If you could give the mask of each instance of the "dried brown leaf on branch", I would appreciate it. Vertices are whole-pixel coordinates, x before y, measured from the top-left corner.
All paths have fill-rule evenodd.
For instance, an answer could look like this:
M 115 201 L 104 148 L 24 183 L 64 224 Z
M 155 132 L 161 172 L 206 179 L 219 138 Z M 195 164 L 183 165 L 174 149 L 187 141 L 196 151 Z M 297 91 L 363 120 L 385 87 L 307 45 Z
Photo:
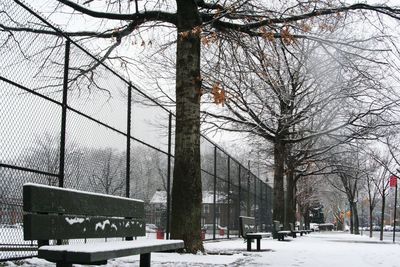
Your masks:
M 286 45 L 290 45 L 296 42 L 296 40 L 292 34 L 291 34 L 288 26 L 285 26 L 281 31 L 281 37 L 283 41 Z
M 213 86 L 211 92 L 214 98 L 214 103 L 218 105 L 219 104 L 221 104 L 223 106 L 227 99 L 225 91 L 221 86 L 222 85 L 218 82 L 216 82 Z
M 265 27 L 261 27 L 263 28 L 260 28 L 260 31 L 261 35 L 264 39 L 272 42 L 275 41 L 274 33 L 270 31 L 268 31 Z

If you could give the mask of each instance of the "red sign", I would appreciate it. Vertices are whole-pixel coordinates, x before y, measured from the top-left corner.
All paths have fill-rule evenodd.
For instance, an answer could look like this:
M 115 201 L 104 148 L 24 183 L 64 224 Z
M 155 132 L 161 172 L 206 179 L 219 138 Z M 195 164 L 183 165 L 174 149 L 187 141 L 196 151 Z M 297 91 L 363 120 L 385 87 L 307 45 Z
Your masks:
M 393 176 L 390 176 L 390 187 L 396 187 L 397 185 L 397 177 L 395 175 L 391 175 Z

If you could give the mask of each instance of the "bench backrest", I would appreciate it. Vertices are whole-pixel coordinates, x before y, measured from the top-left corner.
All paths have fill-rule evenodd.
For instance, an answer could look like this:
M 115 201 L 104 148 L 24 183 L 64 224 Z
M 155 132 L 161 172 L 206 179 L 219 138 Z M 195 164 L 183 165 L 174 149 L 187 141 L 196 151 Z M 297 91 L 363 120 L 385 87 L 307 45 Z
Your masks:
M 143 201 L 108 195 L 87 192 L 35 184 L 24 184 L 23 189 L 24 231 L 24 240 L 31 240 L 71 239 L 88 238 L 126 237 L 145 236 L 144 203 Z
M 239 223 L 240 227 L 239 232 L 240 232 L 240 236 L 245 237 L 247 233 L 253 233 L 257 231 L 255 222 L 255 218 L 253 217 L 239 216 Z
M 277 232 L 281 230 L 281 226 L 279 221 L 273 221 L 273 225 L 274 227 L 273 228 L 274 232 Z

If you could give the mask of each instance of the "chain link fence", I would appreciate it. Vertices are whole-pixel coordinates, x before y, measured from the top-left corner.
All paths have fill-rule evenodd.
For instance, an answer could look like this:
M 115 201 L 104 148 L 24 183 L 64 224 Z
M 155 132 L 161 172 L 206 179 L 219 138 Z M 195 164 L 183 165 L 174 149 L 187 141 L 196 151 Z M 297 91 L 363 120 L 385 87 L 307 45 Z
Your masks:
M 36 256 L 37 243 L 23 241 L 22 210 L 22 184 L 32 182 L 142 199 L 146 204 L 147 238 L 169 238 L 170 198 L 167 192 L 171 192 L 173 161 L 173 134 L 174 117 L 171 112 L 141 91 L 70 39 L 22 2 L 16 0 L 0 2 L 0 100 L 0 262 Z M 238 236 L 238 215 L 254 216 L 263 230 L 271 226 L 272 189 L 218 146 L 204 136 L 201 138 L 203 198 L 202 222 L 204 239 L 230 238 Z

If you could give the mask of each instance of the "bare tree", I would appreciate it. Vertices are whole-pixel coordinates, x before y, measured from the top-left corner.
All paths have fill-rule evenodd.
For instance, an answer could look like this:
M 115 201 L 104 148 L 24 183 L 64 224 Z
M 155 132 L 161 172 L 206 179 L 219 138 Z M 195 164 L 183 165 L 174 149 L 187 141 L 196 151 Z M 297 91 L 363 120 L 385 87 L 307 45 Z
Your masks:
M 124 177 L 124 173 L 123 158 L 120 153 L 110 148 L 105 148 L 107 149 L 102 149 L 93 151 L 90 156 L 90 164 L 93 166 L 88 179 L 90 185 L 98 191 L 107 194 L 118 195 L 122 196 L 124 192 L 125 181 Z
M 176 38 L 176 121 L 174 177 L 172 197 L 172 224 L 171 234 L 172 238 L 184 239 L 186 251 L 193 252 L 204 249 L 200 238 L 201 199 L 200 156 L 200 144 L 199 140 L 200 126 L 200 103 L 202 78 L 200 74 L 200 59 L 201 41 L 210 43 L 214 40 L 216 35 L 220 38 L 235 35 L 257 36 L 265 38 L 280 38 L 288 42 L 301 38 L 320 39 L 326 43 L 332 41 L 313 35 L 313 26 L 329 28 L 336 23 L 345 21 L 347 16 L 355 14 L 357 10 L 368 12 L 375 12 L 395 19 L 399 19 L 399 10 L 385 5 L 377 5 L 359 4 L 347 5 L 339 1 L 332 2 L 328 1 L 295 1 L 282 4 L 278 2 L 272 5 L 254 1 L 233 1 L 212 3 L 201 0 L 194 1 L 178 0 L 172 2 L 132 1 L 125 4 L 121 1 L 107 2 L 102 6 L 88 7 L 94 1 L 87 1 L 82 5 L 70 0 L 58 0 L 63 4 L 90 17 L 119 22 L 111 28 L 90 32 L 74 32 L 69 35 L 88 37 L 108 38 L 114 41 L 103 54 L 103 61 L 126 39 L 133 33 L 148 28 L 172 26 L 177 31 Z M 79 75 L 91 72 L 98 64 L 88 64 Z M 2 27 L 8 32 L 20 27 Z M 27 31 L 32 31 L 37 29 L 21 29 Z M 46 33 L 45 29 L 40 32 Z
M 389 112 L 389 107 L 393 107 L 398 100 L 382 99 L 385 89 L 380 80 L 383 76 L 381 66 L 371 66 L 373 60 L 370 49 L 359 47 L 358 54 L 367 53 L 371 59 L 357 59 L 351 52 L 339 53 L 333 58 L 331 54 L 326 52 L 325 47 L 318 42 L 306 40 L 288 44 L 287 40 L 277 40 L 273 42 L 260 39 L 252 42 L 257 44 L 246 46 L 247 42 L 242 38 L 242 47 L 233 42 L 228 43 L 223 47 L 225 67 L 217 65 L 220 72 L 213 71 L 216 67 L 210 63 L 209 68 L 204 68 L 209 82 L 204 85 L 212 91 L 223 90 L 227 96 L 224 109 L 217 109 L 213 106 L 204 112 L 209 124 L 215 128 L 233 132 L 247 132 L 250 138 L 256 137 L 272 144 L 274 159 L 274 218 L 287 223 L 294 220 L 294 199 L 295 183 L 300 176 L 296 176 L 296 168 L 310 162 L 311 157 L 328 150 L 335 145 L 368 133 L 385 124 L 380 117 Z M 284 208 L 284 181 L 285 177 L 287 188 L 287 209 Z M 366 66 L 370 67 L 366 76 Z M 338 52 L 344 48 L 337 47 Z M 331 140 L 326 144 L 327 139 Z

